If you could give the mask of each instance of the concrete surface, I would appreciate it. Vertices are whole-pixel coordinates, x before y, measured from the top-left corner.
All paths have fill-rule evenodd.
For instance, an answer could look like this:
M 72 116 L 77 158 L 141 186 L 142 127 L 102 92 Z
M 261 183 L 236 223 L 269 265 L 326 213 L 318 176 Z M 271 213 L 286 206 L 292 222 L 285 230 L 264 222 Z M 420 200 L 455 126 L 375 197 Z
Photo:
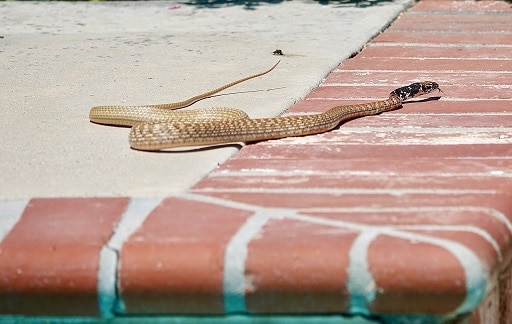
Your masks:
M 225 91 L 222 95 L 202 101 L 191 107 L 226 106 L 242 108 L 252 117 L 276 116 L 316 86 L 331 69 L 360 48 L 398 15 L 412 1 L 398 0 L 391 2 L 364 2 L 359 5 L 333 3 L 325 5 L 310 1 L 295 1 L 259 4 L 251 7 L 237 5 L 210 7 L 174 2 L 43 2 L 0 2 L 0 86 L 2 90 L 0 167 L 1 173 L 0 199 L 17 199 L 33 197 L 92 196 L 164 196 L 181 193 L 238 150 L 238 145 L 186 152 L 148 153 L 130 150 L 127 139 L 128 129 L 101 126 L 90 123 L 87 116 L 91 106 L 106 104 L 137 104 L 179 101 L 239 78 L 265 70 L 281 58 L 282 62 L 272 73 Z M 271 55 L 275 49 L 281 49 L 286 56 L 280 57 Z

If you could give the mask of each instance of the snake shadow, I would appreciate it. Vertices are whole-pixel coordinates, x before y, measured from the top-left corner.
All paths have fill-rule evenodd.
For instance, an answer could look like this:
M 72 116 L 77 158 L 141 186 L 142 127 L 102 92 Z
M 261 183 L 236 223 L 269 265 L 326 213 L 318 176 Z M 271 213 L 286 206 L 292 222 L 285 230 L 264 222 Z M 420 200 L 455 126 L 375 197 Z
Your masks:
M 179 2 L 180 5 L 187 6 L 194 6 L 198 8 L 216 9 L 233 6 L 240 6 L 245 10 L 253 11 L 264 5 L 276 5 L 285 2 L 284 0 L 191 0 L 193 1 Z M 330 5 L 334 7 L 351 7 L 364 8 L 376 6 L 388 2 L 392 2 L 392 0 L 315 0 L 310 4 L 323 6 Z M 316 10 L 315 9 L 312 5 L 312 10 Z
M 242 147 L 246 146 L 246 143 L 239 143 L 234 143 L 216 144 L 207 146 L 191 147 L 193 146 L 187 147 L 181 147 L 166 149 L 155 151 L 149 151 L 139 150 L 132 148 L 132 150 L 137 151 L 143 152 L 146 154 L 183 154 L 187 153 L 200 152 L 209 151 L 215 149 L 226 148 L 230 148 L 228 147 L 234 148 L 239 151 Z M 255 142 L 250 142 L 253 143 Z
M 266 92 L 284 89 L 287 87 L 275 87 L 273 88 L 263 89 L 247 90 L 233 91 L 222 93 L 216 94 L 206 97 L 203 98 L 197 101 L 198 102 L 206 99 L 218 97 L 229 96 L 241 94 L 253 93 L 262 92 Z
M 441 99 L 441 96 L 431 96 L 433 97 L 422 98 L 414 100 L 409 100 L 402 103 L 402 105 L 406 105 L 412 103 L 422 102 L 437 101 Z

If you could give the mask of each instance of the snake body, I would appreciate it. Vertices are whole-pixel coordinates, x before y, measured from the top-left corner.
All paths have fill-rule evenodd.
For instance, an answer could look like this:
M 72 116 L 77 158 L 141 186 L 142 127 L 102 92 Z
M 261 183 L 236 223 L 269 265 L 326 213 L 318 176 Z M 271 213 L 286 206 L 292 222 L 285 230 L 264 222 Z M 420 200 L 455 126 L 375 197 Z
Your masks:
M 237 109 L 221 108 L 212 108 L 208 110 L 197 110 L 176 112 L 168 110 L 181 108 L 192 104 L 197 101 L 244 81 L 266 74 L 275 68 L 277 64 L 270 69 L 264 72 L 238 80 L 208 92 L 177 103 L 141 106 L 99 106 L 91 109 L 90 118 L 92 122 L 114 125 L 132 126 L 129 137 L 130 147 L 139 150 L 153 151 L 181 147 L 214 145 L 238 142 L 250 142 L 288 137 L 316 134 L 331 130 L 340 124 L 350 119 L 377 114 L 399 108 L 405 100 L 439 90 L 439 84 L 430 81 L 418 82 L 392 91 L 387 99 L 360 104 L 336 106 L 322 113 L 309 115 L 251 119 L 243 112 Z

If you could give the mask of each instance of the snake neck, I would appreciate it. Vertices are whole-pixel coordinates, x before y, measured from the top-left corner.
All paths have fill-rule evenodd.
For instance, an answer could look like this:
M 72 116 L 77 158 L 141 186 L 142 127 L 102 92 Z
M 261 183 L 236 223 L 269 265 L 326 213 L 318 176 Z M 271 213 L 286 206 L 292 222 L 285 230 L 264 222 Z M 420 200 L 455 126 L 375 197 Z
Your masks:
M 332 119 L 336 126 L 340 123 L 347 120 L 355 118 L 360 117 L 378 114 L 387 111 L 393 110 L 401 107 L 402 103 L 402 99 L 395 95 L 391 95 L 388 99 L 367 103 L 359 104 L 338 106 L 334 107 L 323 113 L 327 118 Z

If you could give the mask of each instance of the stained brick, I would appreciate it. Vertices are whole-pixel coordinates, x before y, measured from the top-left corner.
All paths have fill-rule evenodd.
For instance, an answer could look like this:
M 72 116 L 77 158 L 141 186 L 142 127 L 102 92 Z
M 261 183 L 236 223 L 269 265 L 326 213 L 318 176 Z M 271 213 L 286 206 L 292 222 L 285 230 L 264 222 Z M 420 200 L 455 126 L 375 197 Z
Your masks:
M 42 315 L 95 316 L 99 315 L 97 296 L 97 289 L 99 254 L 101 248 L 111 236 L 115 225 L 129 200 L 122 198 L 90 198 L 78 199 L 56 198 L 54 199 L 32 199 L 26 208 L 20 220 L 0 244 L 0 311 L 5 314 Z
M 119 272 L 119 291 L 128 314 L 220 314 L 224 312 L 223 295 L 223 272 L 224 254 L 227 243 L 251 213 L 246 211 L 214 205 L 172 198 L 165 201 L 150 214 L 143 225 L 134 233 L 124 245 L 120 256 L 121 266 Z
M 346 288 L 348 256 L 348 250 L 357 233 L 348 229 L 335 228 L 291 220 L 276 220 L 268 223 L 258 239 L 253 240 L 249 247 L 250 251 L 246 265 L 246 272 L 252 287 L 247 294 L 247 307 L 250 312 L 266 314 L 338 313 L 346 313 L 348 309 L 348 293 Z

